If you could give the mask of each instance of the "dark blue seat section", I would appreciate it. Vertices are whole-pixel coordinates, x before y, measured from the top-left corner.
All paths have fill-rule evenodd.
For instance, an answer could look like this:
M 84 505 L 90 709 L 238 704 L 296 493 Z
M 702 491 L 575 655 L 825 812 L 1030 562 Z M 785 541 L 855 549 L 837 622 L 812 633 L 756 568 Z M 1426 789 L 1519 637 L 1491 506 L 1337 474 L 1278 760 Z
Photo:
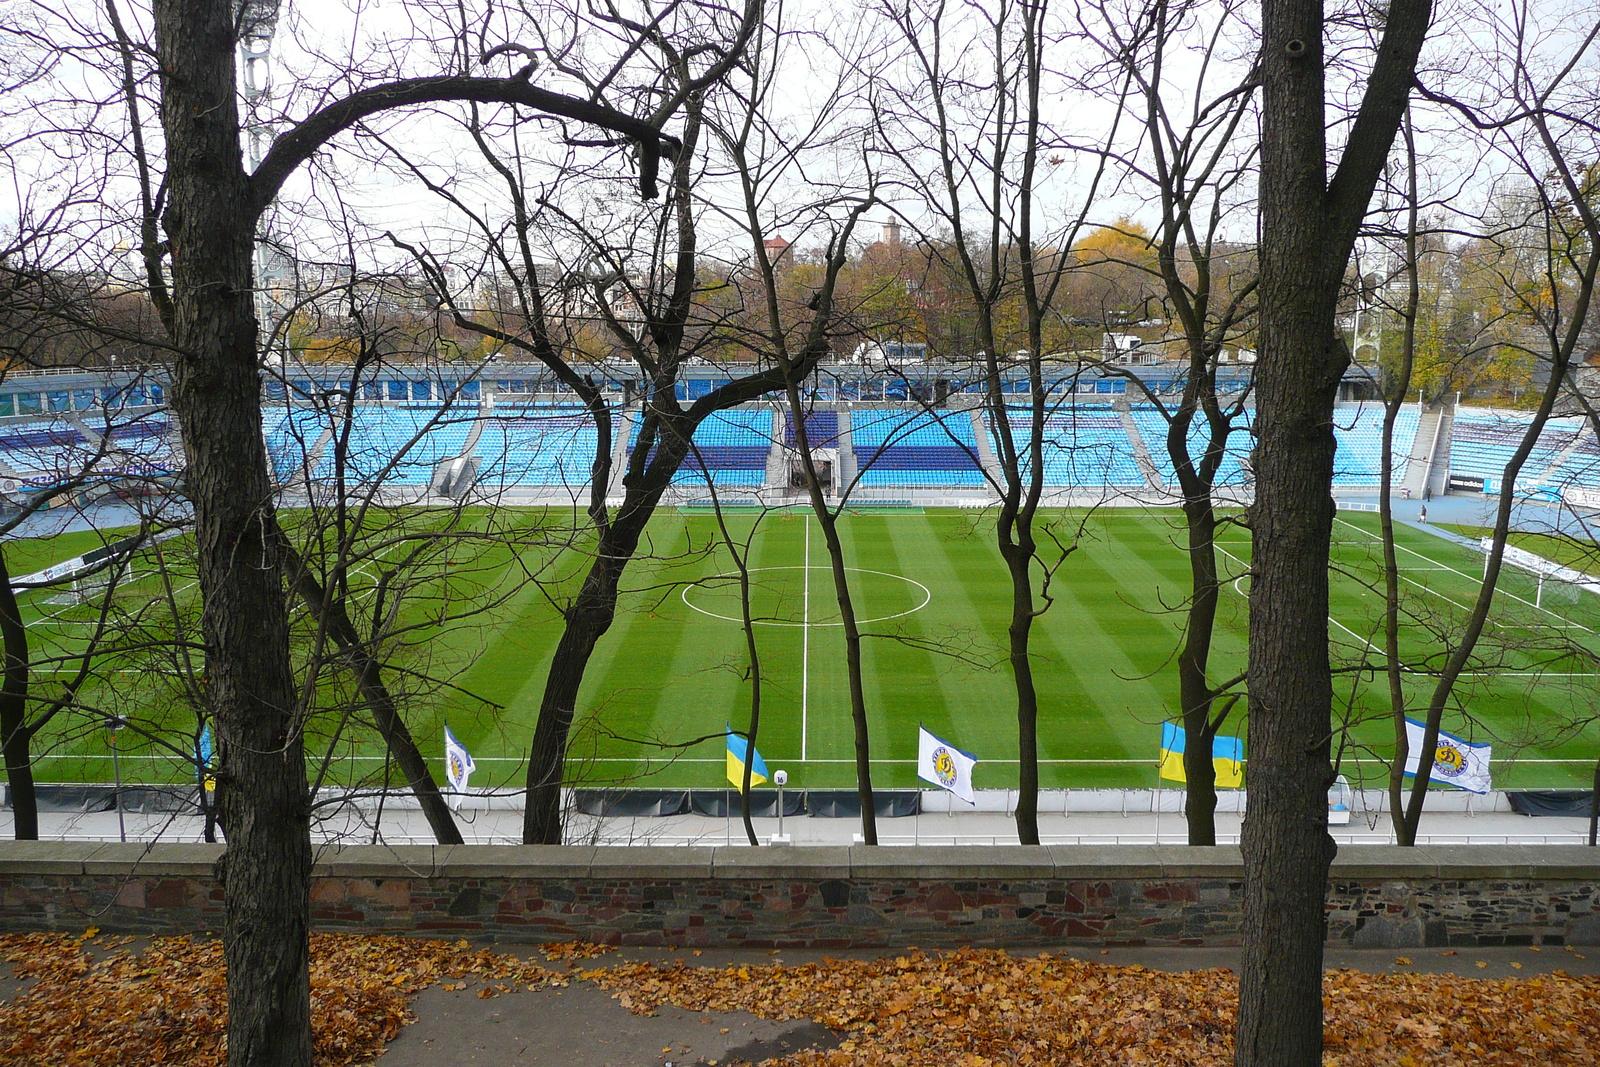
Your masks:
M 980 467 L 966 450 L 953 446 L 889 446 L 876 453 L 872 460 L 872 469 L 879 471 L 902 470 L 980 471 Z
M 833 411 L 814 411 L 806 414 L 804 423 L 808 442 L 812 448 L 826 448 L 837 447 L 839 436 L 839 422 L 837 413 Z M 785 414 L 785 444 L 792 447 L 796 444 L 796 428 L 792 412 Z

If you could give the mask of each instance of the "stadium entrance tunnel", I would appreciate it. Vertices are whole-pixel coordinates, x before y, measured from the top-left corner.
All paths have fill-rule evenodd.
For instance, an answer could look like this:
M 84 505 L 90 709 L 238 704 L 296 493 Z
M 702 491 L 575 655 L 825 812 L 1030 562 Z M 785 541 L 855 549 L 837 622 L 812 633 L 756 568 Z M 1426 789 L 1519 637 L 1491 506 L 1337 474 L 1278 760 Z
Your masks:
M 801 627 L 842 625 L 834 592 L 831 566 L 824 564 L 750 568 L 751 617 L 757 625 Z M 932 591 L 920 582 L 900 574 L 859 568 L 848 568 L 858 622 L 863 625 L 903 618 L 923 609 L 932 601 Z M 737 572 L 713 575 L 683 589 L 681 596 L 687 606 L 702 615 L 735 623 L 742 622 L 740 580 Z

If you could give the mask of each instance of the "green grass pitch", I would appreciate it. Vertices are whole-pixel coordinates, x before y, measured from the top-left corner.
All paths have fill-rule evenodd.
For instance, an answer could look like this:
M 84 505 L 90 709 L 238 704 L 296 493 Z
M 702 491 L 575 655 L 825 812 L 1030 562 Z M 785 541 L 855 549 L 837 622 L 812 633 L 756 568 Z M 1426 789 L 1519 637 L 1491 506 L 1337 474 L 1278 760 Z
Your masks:
M 904 509 L 853 514 L 841 526 L 865 642 L 865 682 L 877 786 L 914 787 L 917 723 L 978 756 L 978 787 L 1012 787 L 1017 779 L 1013 690 L 1003 653 L 1010 589 L 993 543 L 992 519 L 979 511 Z M 1189 577 L 1176 512 L 1104 511 L 1048 516 L 1063 539 L 1078 538 L 1051 587 L 1054 603 L 1035 625 L 1042 782 L 1048 787 L 1153 787 L 1161 721 L 1177 716 L 1175 657 Z M 591 662 L 572 746 L 571 774 L 594 785 L 717 787 L 724 782 L 721 738 L 687 743 L 749 722 L 750 687 L 734 572 L 708 510 L 663 511 L 652 525 L 651 556 L 631 567 L 620 612 Z M 1492 661 L 1463 681 L 1444 728 L 1494 743 L 1497 787 L 1560 787 L 1587 783 L 1600 742 L 1588 710 L 1600 692 L 1600 668 L 1585 650 L 1600 649 L 1600 596 L 1550 590 L 1538 608 L 1532 579 L 1512 573 L 1497 600 L 1491 629 Z M 728 515 L 735 537 L 748 538 L 764 689 L 758 747 L 769 767 L 787 769 L 792 788 L 853 786 L 854 759 L 842 636 L 820 527 L 805 510 Z M 546 597 L 531 586 L 517 590 L 490 615 L 441 631 L 424 644 L 429 670 L 460 688 L 424 687 L 413 693 L 412 729 L 427 751 L 439 749 L 445 720 L 478 760 L 473 785 L 517 785 L 560 622 Z M 1383 681 L 1357 668 L 1369 641 L 1379 645 L 1376 515 L 1344 513 L 1336 520 L 1331 618 L 1341 772 L 1376 785 L 1393 742 Z M 1403 646 L 1420 670 L 1406 677 L 1407 692 L 1419 705 L 1430 687 L 1427 628 L 1447 629 L 1478 590 L 1481 554 L 1402 526 L 1400 567 L 1409 611 Z M 1226 574 L 1211 670 L 1217 680 L 1240 673 L 1245 662 L 1248 533 L 1234 528 L 1219 536 Z M 40 780 L 109 779 L 106 735 L 80 714 L 39 739 Z M 194 719 L 157 675 L 130 671 L 102 683 L 97 699 L 181 730 Z M 70 649 L 89 609 L 61 608 L 30 592 L 23 605 L 39 648 Z M 314 739 L 331 756 L 334 781 L 382 767 L 382 750 L 369 735 L 321 729 Z M 172 780 L 185 773 L 170 754 L 132 738 L 122 741 L 129 779 Z M 93 535 L 8 545 L 13 574 L 89 548 Z M 1237 713 L 1225 731 L 1248 738 L 1248 715 Z

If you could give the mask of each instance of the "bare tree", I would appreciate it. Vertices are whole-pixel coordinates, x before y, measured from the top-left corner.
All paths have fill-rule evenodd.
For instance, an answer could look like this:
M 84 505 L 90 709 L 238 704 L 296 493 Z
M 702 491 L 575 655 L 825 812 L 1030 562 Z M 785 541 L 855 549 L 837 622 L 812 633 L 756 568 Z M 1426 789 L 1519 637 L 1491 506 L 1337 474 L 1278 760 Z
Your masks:
M 1047 209 L 1049 179 L 1067 148 L 1047 124 L 1042 99 L 1063 77 L 1045 59 L 1066 34 L 1044 2 L 1005 3 L 991 9 L 956 8 L 937 2 L 884 5 L 882 13 L 892 26 L 913 76 L 893 105 L 879 105 L 883 150 L 899 163 L 895 177 L 911 196 L 911 212 L 927 212 L 950 237 L 942 242 L 925 233 L 919 249 L 959 279 L 959 301 L 969 311 L 982 389 L 982 406 L 995 449 L 996 471 L 984 471 L 998 498 L 995 536 L 1011 589 L 1007 655 L 1015 686 L 1019 757 L 1018 834 L 1022 844 L 1038 844 L 1038 723 L 1040 707 L 1031 649 L 1032 626 L 1052 605 L 1051 584 L 1078 540 L 1038 514 L 1045 494 L 1047 454 L 1059 444 L 1049 439 L 1050 393 L 1064 370 L 1046 347 L 1058 338 L 1050 328 L 1059 316 L 1057 297 L 1071 262 L 1063 251 L 1074 243 L 1102 181 L 1108 157 L 1105 150 L 1090 156 L 1092 169 L 1081 207 L 1058 228 L 1042 235 L 1036 230 Z M 1006 386 L 1014 375 L 1026 385 L 1025 427 L 1015 426 L 1016 405 Z
M 1251 707 L 1251 780 L 1242 840 L 1245 869 L 1243 953 L 1236 1061 L 1241 1067 L 1313 1065 L 1321 1062 L 1323 903 L 1335 846 L 1327 831 L 1327 790 L 1332 783 L 1330 725 L 1333 699 L 1328 647 L 1329 549 L 1334 508 L 1330 494 L 1335 446 L 1331 412 L 1348 354 L 1333 325 L 1337 302 L 1355 240 L 1404 112 L 1430 18 L 1429 0 L 1396 0 L 1371 25 L 1372 60 L 1338 163 L 1329 177 L 1325 59 L 1331 27 L 1322 6 L 1310 0 L 1268 0 L 1262 5 L 1259 71 L 1262 88 L 1260 199 L 1261 203 L 1255 502 L 1248 513 L 1253 542 L 1248 685 Z
M 127 117 L 123 135 L 100 156 L 124 167 L 134 193 L 127 217 L 149 299 L 161 319 L 157 342 L 172 352 L 172 407 L 180 419 L 186 456 L 185 487 L 194 509 L 208 704 L 219 743 L 218 804 L 230 838 L 222 869 L 230 992 L 229 1057 L 234 1064 L 309 1064 L 307 961 L 310 811 L 301 704 L 292 666 L 286 565 L 262 434 L 259 334 L 255 316 L 253 255 L 257 225 L 288 180 L 335 138 L 377 114 L 465 100 L 517 109 L 526 122 L 546 116 L 603 132 L 602 150 L 629 145 L 637 150 L 639 189 L 656 196 L 660 160 L 675 153 L 678 141 L 662 131 L 698 83 L 692 76 L 660 94 L 631 82 L 630 51 L 618 49 L 614 79 L 626 74 L 627 91 L 600 94 L 547 67 L 539 77 L 576 90 L 565 92 L 535 84 L 537 56 L 508 77 L 478 76 L 471 67 L 512 50 L 526 60 L 530 51 L 513 40 L 458 39 L 443 71 L 353 70 L 307 74 L 307 80 L 340 85 L 284 121 L 253 172 L 243 166 L 235 47 L 262 12 L 241 21 L 238 6 L 226 0 L 161 0 L 128 20 L 109 2 L 99 22 L 58 20 L 27 40 L 66 47 L 74 33 L 89 39 L 77 55 L 106 61 L 89 78 L 27 85 L 34 94 L 105 91 L 102 100 L 74 100 L 76 114 L 114 103 Z M 696 8 L 698 24 L 709 29 L 694 57 L 696 76 L 713 82 L 734 63 L 752 21 L 736 11 L 719 21 Z M 157 104 L 160 131 L 146 126 L 151 103 Z M 73 130 L 39 133 L 70 143 Z
M 1240 72 L 1228 52 L 1244 22 L 1233 6 L 1158 1 L 1126 15 L 1111 7 L 1098 8 L 1103 24 L 1090 33 L 1106 52 L 1117 77 L 1133 86 L 1128 101 L 1142 128 L 1144 151 L 1124 164 L 1153 191 L 1161 215 L 1152 239 L 1168 316 L 1175 321 L 1184 368 L 1181 394 L 1173 406 L 1132 370 L 1102 362 L 1102 371 L 1121 375 L 1168 423 L 1163 444 L 1178 481 L 1191 583 L 1177 659 L 1181 716 L 1185 731 L 1186 818 L 1190 845 L 1215 845 L 1216 786 L 1212 744 L 1240 696 L 1228 694 L 1243 678 L 1212 681 L 1210 663 L 1221 586 L 1215 537 L 1233 521 L 1218 514 L 1218 492 L 1224 477 L 1232 438 L 1249 432 L 1243 424 L 1249 388 L 1228 393 L 1218 386 L 1227 344 L 1238 342 L 1255 310 L 1254 249 L 1226 239 L 1226 225 L 1249 192 L 1255 160 L 1254 144 L 1241 143 L 1240 130 L 1251 115 L 1258 75 L 1252 68 Z M 1190 73 L 1181 62 L 1169 72 L 1170 54 L 1191 39 L 1203 60 Z M 1212 78 L 1224 80 L 1220 91 L 1210 88 Z
M 1600 35 L 1600 19 L 1587 28 L 1565 59 L 1547 73 L 1529 34 L 1532 13 L 1520 5 L 1499 28 L 1505 98 L 1515 110 L 1504 118 L 1487 119 L 1471 105 L 1432 91 L 1431 98 L 1448 103 L 1474 127 L 1493 134 L 1492 142 L 1528 184 L 1521 217 L 1492 239 L 1503 245 L 1505 291 L 1539 341 L 1534 354 L 1547 377 L 1537 405 L 1504 469 L 1482 585 L 1454 640 L 1450 641 L 1427 703 L 1414 780 L 1402 811 L 1399 777 L 1409 757 L 1402 702 L 1397 702 L 1395 763 L 1390 788 L 1399 843 L 1413 845 L 1431 779 L 1442 718 L 1466 669 L 1472 664 L 1493 608 L 1521 473 L 1563 394 L 1574 390 L 1570 371 L 1584 341 L 1600 263 L 1600 198 L 1593 158 L 1600 145 L 1592 123 L 1574 118 L 1566 106 L 1576 89 L 1567 83 L 1573 71 L 1591 54 Z M 1413 239 L 1411 246 L 1407 333 L 1413 333 L 1417 281 Z M 1398 655 L 1389 649 L 1392 691 Z

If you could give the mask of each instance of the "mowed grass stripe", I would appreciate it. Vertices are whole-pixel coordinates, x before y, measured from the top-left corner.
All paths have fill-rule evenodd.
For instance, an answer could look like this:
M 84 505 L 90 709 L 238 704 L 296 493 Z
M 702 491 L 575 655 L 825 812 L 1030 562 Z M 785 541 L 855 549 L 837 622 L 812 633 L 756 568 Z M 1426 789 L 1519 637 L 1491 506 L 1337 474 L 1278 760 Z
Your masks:
M 1074 743 L 1057 744 L 1053 736 L 1048 745 L 1048 758 L 1084 758 L 1101 754 L 1080 740 L 1100 733 L 1101 752 L 1114 757 L 1137 757 L 1152 749 L 1151 724 L 1160 722 L 1166 710 L 1165 693 L 1129 655 L 1126 635 L 1110 633 L 1104 621 L 1126 622 L 1125 613 L 1116 611 L 1118 584 L 1116 577 L 1097 559 L 1099 545 L 1075 553 L 1064 565 L 1065 580 L 1056 586 L 1057 602 L 1049 615 L 1046 630 L 1067 673 L 1077 681 L 1075 695 L 1082 699 L 1059 707 L 1084 731 Z
M 1010 584 L 990 530 L 972 532 L 967 516 L 947 515 L 934 518 L 923 528 L 907 523 L 895 528 L 902 558 L 919 564 L 915 576 L 933 589 L 935 612 L 924 622 L 924 635 L 955 642 L 965 654 L 992 665 L 990 669 L 952 659 L 934 661 L 939 687 L 945 692 L 943 724 L 925 723 L 933 733 L 989 761 L 1014 760 L 1017 754 L 1015 686 L 1007 662 L 1010 613 Z M 1004 784 L 994 776 L 1014 773 L 991 766 L 978 770 L 979 785 Z
M 871 725 L 879 741 L 874 747 L 888 758 L 915 759 L 917 752 L 916 720 L 942 736 L 954 733 L 948 698 L 946 673 L 951 661 L 929 649 L 910 645 L 888 638 L 863 639 Z M 932 587 L 929 575 L 912 561 L 930 560 L 937 551 L 935 521 L 911 522 L 877 514 L 857 535 L 854 546 L 859 560 L 863 543 L 872 545 L 871 569 L 913 578 Z M 918 641 L 939 639 L 937 620 L 950 620 L 956 605 L 948 596 L 938 606 L 931 599 L 926 608 L 904 617 L 863 626 L 866 632 L 900 633 Z M 912 552 L 900 552 L 902 539 L 912 533 Z M 939 583 L 941 591 L 948 593 L 959 587 L 959 582 Z M 897 773 L 901 784 L 912 784 L 916 774 Z M 895 713 L 901 707 L 916 714 Z M 906 586 L 906 594 L 915 593 L 913 587 Z

